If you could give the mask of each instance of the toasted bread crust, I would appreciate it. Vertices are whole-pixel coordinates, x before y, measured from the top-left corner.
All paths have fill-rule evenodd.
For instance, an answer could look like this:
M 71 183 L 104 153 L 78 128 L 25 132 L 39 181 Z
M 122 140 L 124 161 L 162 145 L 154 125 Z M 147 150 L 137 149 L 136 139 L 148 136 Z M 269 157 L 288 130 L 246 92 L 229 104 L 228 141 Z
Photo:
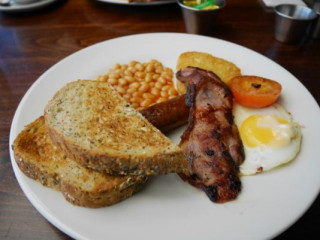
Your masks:
M 88 80 L 79 80 L 68 84 L 60 90 L 55 95 L 45 108 L 45 122 L 51 138 L 55 145 L 59 147 L 67 156 L 83 166 L 102 172 L 117 175 L 151 175 L 185 171 L 187 167 L 187 162 L 184 154 L 179 147 L 167 138 L 138 112 L 129 105 L 108 83 L 104 82 Z
M 122 190 L 115 189 L 108 191 L 100 192 L 82 191 L 76 188 L 71 184 L 65 181 L 61 186 L 60 190 L 63 194 L 66 199 L 74 205 L 82 206 L 86 207 L 95 208 L 105 206 L 110 206 L 130 197 L 144 187 L 146 185 L 143 183 L 137 183 L 130 185 L 126 188 Z
M 49 171 L 45 169 L 31 163 L 27 161 L 25 161 L 23 157 L 21 157 L 20 153 L 16 153 L 18 154 L 14 154 L 15 159 L 18 166 L 21 171 L 28 177 L 40 182 L 42 185 L 58 190 L 60 189 L 60 184 L 61 182 L 60 175 L 53 171 Z M 13 148 L 15 152 L 18 147 L 14 146 Z
M 44 118 L 41 117 L 36 120 L 25 127 L 25 128 L 16 138 L 12 147 L 15 154 L 15 159 L 20 170 L 27 176 L 39 182 L 45 186 L 60 190 L 68 201 L 75 205 L 95 208 L 99 207 L 108 206 L 116 203 L 129 197 L 143 187 L 147 181 L 147 177 L 143 176 L 112 176 L 92 171 L 81 166 L 69 159 L 57 148 L 53 145 L 44 124 Z
M 125 157 L 117 156 L 115 157 L 108 155 L 90 152 L 88 149 L 84 149 L 71 142 L 65 141 L 65 138 L 58 132 L 53 129 L 49 128 L 49 133 L 51 138 L 55 145 L 59 147 L 68 157 L 74 160 L 79 164 L 99 172 L 102 172 L 113 175 L 152 175 L 168 173 L 169 172 L 184 171 L 185 167 L 181 168 L 181 162 L 185 160 L 185 156 L 181 154 L 181 160 L 177 159 L 177 155 L 181 152 L 172 152 L 170 153 L 164 152 L 148 157 L 143 158 L 134 156 L 123 156 Z M 162 161 L 165 157 L 166 161 Z

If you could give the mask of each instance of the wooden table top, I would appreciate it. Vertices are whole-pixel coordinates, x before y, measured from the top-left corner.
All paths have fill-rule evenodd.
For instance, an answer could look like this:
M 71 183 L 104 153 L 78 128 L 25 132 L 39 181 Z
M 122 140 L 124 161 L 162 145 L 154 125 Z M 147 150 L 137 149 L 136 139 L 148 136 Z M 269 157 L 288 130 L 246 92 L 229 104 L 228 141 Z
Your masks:
M 65 57 L 79 50 L 98 42 L 126 35 L 153 32 L 173 32 L 184 33 L 185 29 L 180 9 L 176 3 L 154 6 L 132 6 L 101 3 L 94 0 L 62 0 L 42 9 L 24 13 L 12 13 L 0 12 L 0 177 L 0 239 L 69 239 L 69 237 L 57 229 L 38 213 L 25 196 L 18 184 L 13 172 L 10 160 L 8 143 L 11 122 L 17 107 L 24 94 L 40 75 L 53 65 Z M 295 45 L 288 45 L 277 42 L 274 38 L 274 13 L 263 6 L 259 0 L 230 0 L 224 11 L 219 17 L 215 32 L 209 35 L 221 39 L 240 44 L 266 56 L 283 66 L 303 83 L 319 104 L 320 100 L 320 40 L 310 39 Z M 291 227 L 275 239 L 319 239 L 320 213 L 320 200 L 319 196 L 309 210 Z

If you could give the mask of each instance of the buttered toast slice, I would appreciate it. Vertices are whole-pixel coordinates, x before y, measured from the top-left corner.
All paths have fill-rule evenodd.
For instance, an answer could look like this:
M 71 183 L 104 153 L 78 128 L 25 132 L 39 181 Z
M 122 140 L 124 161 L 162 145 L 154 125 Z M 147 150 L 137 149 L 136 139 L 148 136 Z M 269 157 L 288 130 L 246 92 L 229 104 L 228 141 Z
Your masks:
M 184 171 L 187 167 L 187 160 L 180 148 L 166 137 L 137 111 L 128 104 L 108 83 L 99 81 L 87 80 L 80 80 L 69 83 L 56 93 L 54 97 L 50 100 L 45 109 L 45 122 L 53 142 L 58 146 L 72 159 L 84 166 L 99 171 L 117 175 L 150 175 Z
M 93 171 L 81 166 L 69 159 L 58 149 L 53 145 L 44 124 L 44 118 L 40 117 L 25 127 L 24 129 L 16 138 L 13 145 L 13 149 L 18 166 L 25 175 L 40 182 L 44 185 L 61 191 L 66 199 L 73 204 L 81 206 L 92 207 L 100 207 L 114 204 L 129 197 L 143 187 L 148 178 L 141 176 L 112 176 Z

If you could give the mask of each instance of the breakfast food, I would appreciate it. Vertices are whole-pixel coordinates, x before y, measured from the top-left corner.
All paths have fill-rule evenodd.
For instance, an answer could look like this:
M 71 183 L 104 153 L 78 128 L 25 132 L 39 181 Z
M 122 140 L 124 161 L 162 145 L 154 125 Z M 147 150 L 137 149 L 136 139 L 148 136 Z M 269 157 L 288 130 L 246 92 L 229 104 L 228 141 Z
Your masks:
M 215 57 L 207 53 L 193 51 L 191 52 L 185 52 L 180 55 L 177 61 L 176 71 L 178 71 L 184 68 L 189 67 L 196 67 L 213 72 L 224 82 L 228 85 L 230 81 L 233 77 L 241 75 L 241 70 L 233 63 L 223 59 Z M 185 93 L 186 89 L 184 85 L 177 80 L 177 89 L 179 93 Z
M 157 103 L 166 101 L 174 97 L 178 96 L 178 92 L 176 90 L 172 81 L 173 75 L 172 69 L 164 67 L 162 63 L 156 60 L 151 60 L 148 62 L 142 63 L 134 60 L 127 64 L 117 64 L 112 68 L 108 70 L 107 74 L 98 77 L 97 80 L 101 81 L 105 81 L 112 85 L 126 101 L 132 105 L 135 109 L 139 110 L 147 108 L 149 106 Z
M 232 63 L 215 57 L 207 53 L 195 52 L 185 52 L 180 55 L 178 60 L 177 67 L 178 70 L 188 66 L 193 66 L 202 68 L 216 73 L 228 86 L 232 92 L 235 102 L 233 112 L 236 124 L 240 130 L 240 135 L 243 142 L 245 155 L 245 161 L 240 167 L 241 175 L 250 175 L 272 169 L 278 166 L 293 160 L 297 155 L 300 150 L 301 142 L 301 126 L 293 121 L 291 114 L 281 106 L 276 103 L 281 93 L 282 87 L 279 83 L 273 80 L 257 76 L 242 76 L 239 68 Z M 183 83 L 177 81 L 178 90 L 181 94 L 187 90 Z M 247 143 L 249 138 L 251 143 Z
M 275 103 L 278 99 L 282 90 L 282 86 L 276 81 L 256 76 L 237 76 L 232 79 L 229 85 L 236 102 L 233 112 L 237 126 L 239 127 L 240 135 L 243 142 L 246 157 L 244 162 L 240 167 L 240 171 L 242 175 L 251 175 L 272 169 L 278 166 L 292 161 L 296 156 L 300 150 L 301 140 L 301 129 L 300 125 L 294 122 L 291 114 L 280 105 Z
M 190 108 L 190 118 L 188 126 L 181 138 L 180 146 L 187 156 L 191 169 L 190 174 L 180 174 L 184 180 L 186 180 L 193 185 L 202 189 L 212 201 L 221 203 L 232 200 L 236 198 L 241 189 L 241 184 L 239 176 L 239 165 L 243 162 L 244 156 L 242 143 L 238 133 L 238 129 L 234 123 L 232 114 L 233 102 L 232 94 L 226 84 L 222 82 L 218 76 L 209 71 L 193 67 L 188 67 L 181 70 L 177 73 L 177 79 L 187 86 L 187 104 Z
M 80 80 L 69 83 L 57 92 L 45 108 L 44 115 L 25 127 L 15 140 L 13 148 L 18 166 L 28 176 L 47 186 L 60 190 L 68 201 L 76 205 L 91 207 L 108 206 L 127 198 L 142 188 L 147 181 L 148 175 L 178 173 L 182 179 L 203 190 L 212 201 L 221 203 L 235 199 L 241 190 L 240 175 L 250 175 L 269 170 L 294 159 L 300 150 L 301 140 L 301 132 L 300 125 L 292 121 L 292 115 L 276 103 L 281 91 L 281 85 L 271 80 L 255 76 L 242 76 L 239 68 L 232 63 L 205 53 L 197 52 L 187 52 L 180 55 L 177 65 L 177 92 L 173 83 L 172 69 L 165 68 L 156 59 L 143 64 L 133 60 L 127 65 L 116 64 L 106 75 L 101 76 L 96 80 Z M 181 137 L 179 146 L 173 143 L 159 131 L 165 132 L 185 123 L 189 120 L 187 128 Z
M 240 167 L 240 171 L 242 175 L 252 175 L 263 171 L 267 171 L 294 159 L 300 150 L 301 140 L 301 129 L 300 125 L 294 122 L 290 113 L 285 110 L 281 105 L 277 104 L 263 108 L 250 108 L 235 104 L 233 112 L 235 117 L 235 121 L 239 129 L 240 135 L 244 146 L 245 156 L 245 161 Z
M 145 109 L 140 110 L 140 113 L 151 123 L 162 132 L 166 132 L 182 125 L 186 123 L 189 115 L 189 108 L 185 104 L 185 95 L 180 95 L 169 100 L 152 105 Z
M 281 93 L 282 87 L 278 82 L 268 79 L 256 76 L 237 76 L 231 80 L 229 85 L 235 99 L 235 101 L 242 105 L 249 107 L 259 108 L 269 106 L 277 101 Z
M 138 112 L 129 105 L 108 83 L 100 81 L 84 80 L 79 80 L 74 82 L 69 83 L 57 92 L 54 97 L 50 100 L 45 109 L 45 122 L 53 142 L 71 158 L 80 164 L 94 170 L 104 172 L 115 175 L 149 175 L 162 174 L 172 172 L 183 172 L 187 167 L 187 162 L 184 154 L 179 147 L 167 138 Z
M 138 110 L 157 128 L 163 132 L 165 132 L 182 125 L 186 123 L 189 111 L 184 102 L 184 93 L 183 96 L 178 93 L 174 85 L 173 78 L 173 73 L 172 69 L 163 66 L 163 64 L 157 60 L 154 59 L 143 63 L 133 60 L 128 63 L 130 64 L 117 64 L 112 68 L 108 70 L 107 74 L 98 76 L 96 80 L 101 81 L 105 81 L 115 88 L 121 96 L 125 98 L 127 102 L 131 104 L 131 106 Z
M 66 155 L 54 146 L 49 136 L 45 126 L 43 117 L 40 117 L 33 122 L 27 125 L 21 133 L 16 138 L 13 144 L 13 148 L 16 162 L 23 173 L 29 177 L 40 182 L 45 186 L 61 191 L 66 199 L 70 202 L 75 205 L 90 207 L 94 208 L 106 206 L 114 204 L 129 197 L 143 187 L 147 181 L 147 177 L 143 176 L 112 176 L 96 172 L 88 169 L 77 164 L 73 161 L 67 158 Z

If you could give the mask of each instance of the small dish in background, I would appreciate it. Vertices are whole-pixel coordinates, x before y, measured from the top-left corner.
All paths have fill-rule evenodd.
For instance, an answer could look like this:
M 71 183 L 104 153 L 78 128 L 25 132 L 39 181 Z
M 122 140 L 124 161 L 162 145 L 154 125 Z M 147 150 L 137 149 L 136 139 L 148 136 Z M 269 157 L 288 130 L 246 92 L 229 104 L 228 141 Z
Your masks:
M 207 0 L 203 2 L 195 0 L 178 0 L 178 3 L 182 10 L 185 25 L 187 33 L 200 34 L 205 34 L 214 31 L 214 25 L 216 18 L 218 14 L 226 5 L 226 0 Z
M 317 17 L 317 14 L 310 8 L 304 6 L 289 4 L 283 4 L 281 5 L 277 5 L 274 9 L 276 14 L 275 29 L 275 37 L 277 41 L 287 43 L 296 43 L 305 38 L 309 32 L 312 24 Z

